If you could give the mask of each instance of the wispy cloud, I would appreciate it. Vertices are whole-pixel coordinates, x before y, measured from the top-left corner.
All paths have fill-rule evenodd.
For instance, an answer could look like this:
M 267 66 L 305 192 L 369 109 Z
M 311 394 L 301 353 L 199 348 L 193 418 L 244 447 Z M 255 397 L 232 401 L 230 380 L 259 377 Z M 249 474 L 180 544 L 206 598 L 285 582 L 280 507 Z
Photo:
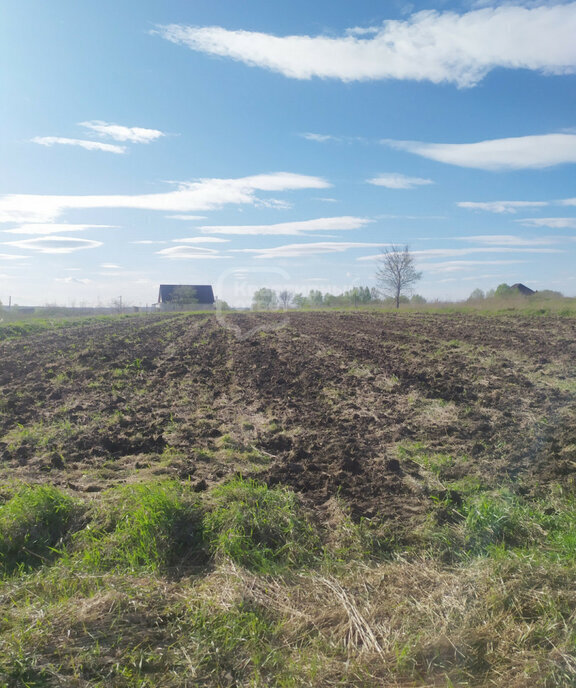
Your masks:
M 120 208 L 150 210 L 179 213 L 184 212 L 210 210 L 229 204 L 246 205 L 257 205 L 261 201 L 258 192 L 270 192 L 328 188 L 332 186 L 322 178 L 282 172 L 231 179 L 203 179 L 193 182 L 179 183 L 175 190 L 164 193 L 137 195 L 99 195 L 77 196 L 33 195 L 20 194 L 0 196 L 0 222 L 35 223 L 53 222 L 66 211 L 74 209 L 99 208 Z
M 5 242 L 5 245 L 12 246 L 22 249 L 27 249 L 48 254 L 68 254 L 80 250 L 97 248 L 103 245 L 100 241 L 58 236 L 47 236 L 40 238 L 28 239 L 11 242 Z
M 111 138 L 116 141 L 136 143 L 149 143 L 161 137 L 167 136 L 160 130 L 138 127 L 129 127 L 97 120 L 78 123 L 83 127 L 87 128 L 92 131 L 103 137 Z
M 80 147 L 87 150 L 108 152 L 116 154 L 122 154 L 126 152 L 126 147 L 113 144 L 104 143 L 87 140 L 71 138 L 50 136 L 39 136 L 31 139 L 31 142 L 50 147 L 54 145 L 64 145 Z
M 160 250 L 157 254 L 169 259 L 222 259 L 227 257 L 220 254 L 217 250 L 191 246 L 181 245 Z
M 475 235 L 471 236 L 465 236 L 455 237 L 455 240 L 500 247 L 505 246 L 545 246 L 556 242 L 556 238 L 546 237 L 529 238 L 512 235 Z
M 198 244 L 203 243 L 229 243 L 230 240 L 216 237 L 191 237 L 189 238 L 174 239 L 173 242 L 176 243 Z
M 392 189 L 402 190 L 413 189 L 421 186 L 434 184 L 433 180 L 416 177 L 411 177 L 398 173 L 388 173 L 384 174 L 381 174 L 374 178 L 367 180 L 367 183 Z
M 339 141 L 342 140 L 338 137 L 330 135 L 326 135 L 314 133 L 303 133 L 299 135 L 308 140 L 323 143 L 323 142 L 334 141 Z
M 342 37 L 300 35 L 283 37 L 250 31 L 231 31 L 218 26 L 200 27 L 177 25 L 160 26 L 157 32 L 165 39 L 204 53 L 221 56 L 271 70 L 295 79 L 332 78 L 344 81 L 387 79 L 429 80 L 435 83 L 450 82 L 462 87 L 474 86 L 494 68 L 527 69 L 550 74 L 574 73 L 576 66 L 576 2 L 561 5 L 529 7 L 507 5 L 476 10 L 461 14 L 428 10 L 416 13 L 405 21 L 385 21 L 382 26 L 348 30 Z
M 506 138 L 459 144 L 441 143 L 431 143 L 415 141 L 403 141 L 386 139 L 382 140 L 383 144 L 443 163 L 464 167 L 494 171 L 520 169 L 536 169 L 549 167 L 561 164 L 576 162 L 576 134 L 552 133 L 551 134 Z
M 64 278 L 55 278 L 55 282 L 63 283 L 68 284 L 72 284 L 87 285 L 92 283 L 93 281 L 87 278 L 82 278 L 66 277 Z
M 564 251 L 560 249 L 540 247 L 532 247 L 501 245 L 485 245 L 487 246 L 463 248 L 441 248 L 435 249 L 415 250 L 411 252 L 413 256 L 419 260 L 431 260 L 441 258 L 455 258 L 463 256 L 488 253 L 505 254 L 509 253 L 518 254 L 528 253 L 529 254 L 552 254 L 563 253 Z M 374 261 L 378 260 L 380 256 L 376 254 L 359 257 L 357 261 Z
M 298 244 L 292 244 L 271 248 L 243 249 L 234 250 L 237 253 L 247 253 L 254 254 L 255 258 L 263 259 L 303 257 L 312 255 L 344 252 L 356 248 L 381 247 L 388 245 L 381 243 L 332 242 L 316 242 L 318 243 Z
M 541 136 L 521 136 L 513 138 L 495 139 L 473 143 L 427 143 L 420 141 L 396 141 L 389 139 L 383 139 L 382 144 L 451 165 L 494 171 L 505 170 L 535 169 L 576 162 L 576 134 L 545 134 Z
M 576 198 L 569 198 L 571 199 L 566 199 L 559 201 L 560 205 L 567 206 L 576 206 Z
M 30 224 L 24 224 L 14 228 L 5 230 L 0 230 L 2 233 L 24 235 L 47 235 L 65 232 L 79 232 L 91 229 L 110 228 L 115 228 L 111 225 L 72 224 L 44 223 L 32 223 Z
M 436 274 L 440 273 L 465 272 L 477 266 L 486 267 L 486 266 L 523 264 L 526 261 L 514 260 L 457 260 L 455 261 L 446 261 L 435 263 L 430 263 L 426 264 L 426 272 Z
M 548 202 L 536 201 L 505 201 L 477 202 L 458 202 L 456 206 L 463 208 L 474 210 L 480 210 L 495 213 L 505 213 L 514 214 L 519 210 L 548 206 Z
M 250 235 L 305 235 L 320 231 L 355 230 L 373 221 L 371 219 L 351 216 L 340 216 L 342 217 L 320 218 L 310 220 L 263 225 L 222 225 L 214 226 L 208 225 L 199 227 L 200 231 L 207 234 Z
M 13 260 L 21 260 L 26 258 L 26 256 L 10 254 L 0 253 L 0 260 L 4 260 L 8 261 Z
M 576 229 L 576 218 L 556 217 L 548 218 L 529 218 L 514 220 L 517 222 L 525 226 L 534 227 L 547 227 L 557 229 Z
M 200 215 L 171 215 L 167 216 L 168 219 L 172 219 L 186 221 L 200 221 L 206 219 L 206 216 Z

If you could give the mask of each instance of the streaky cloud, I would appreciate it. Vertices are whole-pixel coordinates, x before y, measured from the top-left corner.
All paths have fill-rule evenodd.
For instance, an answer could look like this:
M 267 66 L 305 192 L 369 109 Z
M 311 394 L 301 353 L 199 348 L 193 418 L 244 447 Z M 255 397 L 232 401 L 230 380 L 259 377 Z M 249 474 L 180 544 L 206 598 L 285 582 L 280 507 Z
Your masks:
M 50 147 L 56 145 L 76 146 L 91 151 L 99 151 L 117 154 L 124 154 L 126 151 L 126 147 L 113 144 L 104 143 L 87 140 L 62 137 L 47 136 L 31 138 L 31 142 Z
M 473 210 L 480 210 L 488 212 L 503 214 L 514 214 L 519 210 L 548 206 L 548 202 L 540 201 L 505 201 L 475 202 L 458 202 L 456 206 L 463 208 Z
M 532 227 L 546 227 L 556 229 L 576 229 L 576 218 L 572 217 L 571 218 L 563 217 L 550 217 L 548 218 L 529 218 L 514 220 L 517 222 L 525 226 Z
M 92 131 L 103 137 L 111 138 L 116 141 L 136 143 L 149 143 L 159 138 L 166 136 L 166 134 L 160 130 L 137 127 L 129 127 L 125 126 L 98 120 L 80 122 L 79 125 Z
M 192 182 L 183 182 L 176 184 L 176 189 L 165 193 L 134 195 L 39 195 L 17 194 L 0 196 L 0 222 L 25 223 L 45 223 L 54 222 L 68 210 L 94 208 L 121 208 L 183 213 L 216 209 L 229 204 L 244 205 L 257 205 L 260 201 L 259 192 L 292 191 L 310 189 L 323 189 L 330 188 L 330 184 L 322 178 L 286 172 L 279 172 L 232 179 L 202 179 Z
M 321 218 L 301 221 L 288 222 L 265 225 L 207 225 L 199 227 L 200 231 L 207 234 L 247 235 L 291 235 L 296 236 L 321 231 L 352 230 L 358 229 L 371 222 L 371 219 L 351 216 L 343 216 L 339 217 Z
M 552 133 L 550 134 L 496 139 L 470 143 L 455 144 L 449 143 L 433 143 L 384 139 L 382 143 L 396 149 L 403 150 L 442 163 L 491 171 L 525 169 L 539 169 L 564 164 L 576 162 L 576 134 Z
M 436 83 L 453 83 L 460 87 L 473 87 L 495 68 L 534 70 L 546 74 L 572 74 L 576 68 L 576 2 L 566 4 L 525 7 L 522 3 L 473 10 L 462 14 L 429 10 L 420 11 L 403 21 L 391 20 L 372 28 L 351 28 L 340 37 L 299 35 L 281 36 L 242 30 L 230 30 L 217 26 L 200 27 L 175 24 L 160 26 L 155 33 L 172 42 L 203 53 L 224 57 L 273 71 L 294 79 L 328 78 L 347 82 L 383 79 L 427 80 Z
M 400 190 L 410 190 L 422 186 L 434 184 L 432 180 L 424 178 L 415 177 L 411 177 L 398 173 L 388 173 L 386 174 L 381 174 L 376 177 L 367 180 L 367 183 L 377 186 L 381 186 L 386 188 Z
M 317 243 L 297 244 L 290 244 L 272 248 L 242 249 L 233 250 L 236 253 L 247 253 L 254 254 L 255 258 L 261 259 L 290 258 L 303 257 L 320 254 L 337 253 L 344 252 L 356 248 L 381 247 L 389 245 L 384 243 L 348 242 L 315 242 Z
M 43 237 L 9 242 L 5 242 L 5 245 L 12 246 L 22 249 L 27 249 L 47 254 L 66 254 L 81 250 L 98 248 L 104 244 L 98 241 L 85 239 L 58 236 L 53 235 Z

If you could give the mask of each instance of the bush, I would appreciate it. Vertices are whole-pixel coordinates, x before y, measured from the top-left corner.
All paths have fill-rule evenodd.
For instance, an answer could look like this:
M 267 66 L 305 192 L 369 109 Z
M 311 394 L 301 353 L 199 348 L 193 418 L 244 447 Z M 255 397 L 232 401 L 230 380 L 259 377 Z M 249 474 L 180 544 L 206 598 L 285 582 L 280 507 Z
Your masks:
M 301 566 L 311 562 L 320 549 L 318 537 L 302 512 L 302 508 L 295 494 L 288 489 L 279 487 L 269 488 L 252 480 L 237 478 L 229 483 L 216 487 L 213 492 L 214 507 L 205 517 L 206 533 L 212 553 L 229 557 L 238 564 L 260 572 L 271 572 L 283 566 Z
M 0 508 L 0 572 L 4 575 L 9 574 L 18 569 L 24 570 L 37 566 L 54 557 L 57 552 L 57 548 L 70 529 L 78 509 L 76 503 L 71 497 L 52 486 L 23 486 L 6 502 Z

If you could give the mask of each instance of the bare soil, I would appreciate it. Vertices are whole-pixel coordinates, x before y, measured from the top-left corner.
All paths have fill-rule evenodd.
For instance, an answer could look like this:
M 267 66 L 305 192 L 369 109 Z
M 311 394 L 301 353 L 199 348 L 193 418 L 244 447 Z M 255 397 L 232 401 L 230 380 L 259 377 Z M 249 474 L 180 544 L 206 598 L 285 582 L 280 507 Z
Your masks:
M 0 479 L 48 482 L 82 492 L 97 492 L 113 484 L 169 475 L 190 481 L 200 491 L 239 472 L 273 484 L 288 484 L 321 513 L 336 495 L 348 505 L 354 517 L 376 517 L 407 526 L 425 517 L 433 499 L 447 489 L 457 493 L 459 481 L 476 480 L 491 486 L 507 482 L 523 493 L 546 492 L 554 482 L 573 490 L 576 465 L 576 321 L 570 319 L 421 314 L 323 313 L 227 314 L 225 326 L 212 315 L 160 315 L 120 319 L 46 331 L 0 342 Z

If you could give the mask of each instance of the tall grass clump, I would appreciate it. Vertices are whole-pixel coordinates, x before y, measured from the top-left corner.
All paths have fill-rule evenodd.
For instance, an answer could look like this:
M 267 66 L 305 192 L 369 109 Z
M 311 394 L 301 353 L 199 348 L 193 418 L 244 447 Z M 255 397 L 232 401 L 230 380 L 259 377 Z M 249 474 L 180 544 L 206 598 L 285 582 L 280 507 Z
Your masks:
M 277 571 L 284 567 L 300 567 L 311 563 L 320 550 L 318 536 L 305 516 L 301 505 L 295 493 L 283 487 L 270 488 L 255 481 L 239 477 L 226 484 L 217 487 L 212 491 L 213 505 L 205 517 L 206 534 L 212 553 L 217 556 L 224 556 L 245 567 L 263 573 Z
M 75 517 L 79 512 L 79 507 L 71 497 L 53 486 L 25 485 L 18 488 L 9 500 L 0 506 L 0 575 L 8 575 L 17 570 L 26 570 L 37 566 L 53 558 L 64 538 L 72 527 Z
M 196 499 L 190 488 L 175 481 L 165 481 L 118 487 L 109 490 L 98 507 L 91 525 L 78 535 L 76 544 L 80 560 L 90 568 L 109 570 L 113 569 L 158 571 L 167 567 L 173 567 L 195 562 L 201 553 L 202 535 L 202 522 L 201 511 Z

